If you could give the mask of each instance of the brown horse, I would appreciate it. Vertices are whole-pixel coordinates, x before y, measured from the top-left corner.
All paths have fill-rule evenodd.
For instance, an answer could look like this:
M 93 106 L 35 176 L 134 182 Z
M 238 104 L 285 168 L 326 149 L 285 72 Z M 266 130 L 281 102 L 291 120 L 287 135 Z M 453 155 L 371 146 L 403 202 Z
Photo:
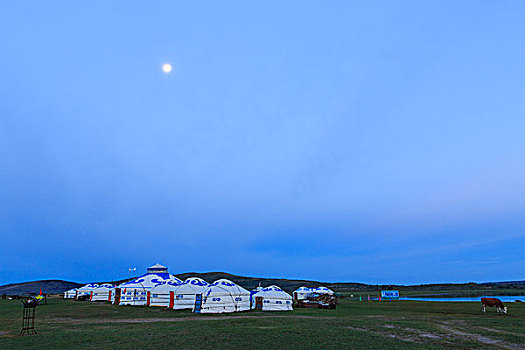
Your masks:
M 505 307 L 503 303 L 499 299 L 495 298 L 481 298 L 482 307 L 482 311 L 486 313 L 486 306 L 493 307 L 495 306 L 497 309 L 498 314 L 500 312 L 507 313 L 507 307 Z

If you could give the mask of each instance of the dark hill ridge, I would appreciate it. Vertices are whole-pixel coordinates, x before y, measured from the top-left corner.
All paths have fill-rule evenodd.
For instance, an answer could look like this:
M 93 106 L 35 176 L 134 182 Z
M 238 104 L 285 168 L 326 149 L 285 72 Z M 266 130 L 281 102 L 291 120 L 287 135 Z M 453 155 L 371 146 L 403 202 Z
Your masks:
M 35 281 L 20 283 L 16 283 L 0 286 L 0 294 L 14 295 L 29 294 L 37 294 L 42 288 L 42 292 L 52 294 L 63 293 L 64 291 L 82 286 L 82 284 L 67 281 L 59 280 L 38 280 L 40 281 Z
M 262 286 L 277 285 L 290 293 L 301 286 L 313 287 L 324 286 L 338 292 L 352 292 L 356 293 L 365 292 L 377 292 L 383 289 L 397 289 L 401 291 L 434 291 L 439 294 L 442 290 L 448 292 L 452 290 L 463 291 L 477 291 L 482 290 L 491 295 L 506 295 L 508 289 L 513 291 L 510 295 L 525 294 L 525 281 L 494 282 L 453 284 L 449 283 L 437 284 L 405 285 L 371 285 L 360 283 L 350 283 L 342 282 L 334 283 L 306 280 L 300 280 L 238 276 L 223 272 L 207 272 L 203 273 L 193 272 L 189 272 L 174 275 L 180 279 L 183 280 L 189 277 L 199 277 L 209 282 L 224 278 L 229 280 L 249 290 L 254 290 L 260 283 Z M 70 289 L 79 287 L 85 284 L 59 280 L 43 280 L 21 283 L 17 283 L 0 286 L 0 294 L 17 295 L 21 294 L 38 293 L 41 287 L 43 293 L 58 294 Z M 111 283 L 118 284 L 129 280 L 129 278 L 117 281 L 111 281 Z

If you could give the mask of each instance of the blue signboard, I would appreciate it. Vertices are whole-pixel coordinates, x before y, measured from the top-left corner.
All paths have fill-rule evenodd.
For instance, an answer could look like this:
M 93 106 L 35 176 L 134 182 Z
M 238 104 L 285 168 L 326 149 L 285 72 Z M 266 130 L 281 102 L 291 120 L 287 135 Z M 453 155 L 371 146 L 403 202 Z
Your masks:
M 381 296 L 382 298 L 391 299 L 398 299 L 399 297 L 399 291 L 397 290 L 382 290 L 381 292 Z

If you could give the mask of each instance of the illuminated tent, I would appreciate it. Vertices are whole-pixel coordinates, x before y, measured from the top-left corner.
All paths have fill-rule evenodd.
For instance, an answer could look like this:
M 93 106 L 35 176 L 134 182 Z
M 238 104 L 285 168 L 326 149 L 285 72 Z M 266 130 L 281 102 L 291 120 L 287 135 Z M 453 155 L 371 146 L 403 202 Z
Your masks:
M 209 285 L 203 293 L 203 298 L 200 313 L 223 313 L 245 311 L 250 309 L 250 292 L 245 289 L 226 279 L 220 279 Z
M 293 310 L 292 303 L 292 296 L 287 293 L 277 286 L 273 285 L 265 288 L 260 288 L 256 293 L 252 295 L 252 308 L 259 308 L 265 311 L 289 311 Z
M 101 284 L 94 288 L 92 292 L 91 301 L 107 301 L 111 302 L 114 298 L 114 294 L 115 286 L 112 285 L 108 283 L 104 283 L 106 284 Z
M 315 290 L 316 289 L 303 286 L 301 287 L 300 287 L 293 292 L 294 298 L 298 300 L 302 300 L 307 299 L 310 294 L 315 291 Z

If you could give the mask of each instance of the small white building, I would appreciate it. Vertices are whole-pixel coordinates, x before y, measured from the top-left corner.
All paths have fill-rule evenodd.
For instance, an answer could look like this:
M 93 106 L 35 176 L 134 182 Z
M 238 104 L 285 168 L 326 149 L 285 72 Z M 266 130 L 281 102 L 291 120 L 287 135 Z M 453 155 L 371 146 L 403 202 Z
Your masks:
M 293 311 L 292 296 L 287 293 L 277 286 L 273 285 L 272 286 L 258 289 L 257 292 L 252 295 L 252 308 L 265 311 Z
M 220 279 L 209 285 L 203 293 L 202 304 L 199 304 L 198 298 L 193 309 L 194 312 L 209 313 L 224 313 L 245 311 L 250 310 L 250 292 L 247 290 L 226 279 Z
M 176 286 L 174 293 L 174 300 L 172 308 L 176 310 L 179 309 L 194 309 L 197 296 L 198 294 L 202 301 L 202 295 L 206 293 L 209 286 L 209 283 L 202 279 L 195 277 L 190 277 L 183 282 L 183 284 Z
M 115 286 L 112 286 L 114 285 L 108 283 L 104 283 L 93 289 L 91 299 L 91 301 L 105 301 L 112 302 L 114 295 Z
M 294 299 L 298 300 L 302 300 L 307 299 L 314 290 L 314 288 L 304 287 L 306 286 L 301 286 L 293 292 Z

